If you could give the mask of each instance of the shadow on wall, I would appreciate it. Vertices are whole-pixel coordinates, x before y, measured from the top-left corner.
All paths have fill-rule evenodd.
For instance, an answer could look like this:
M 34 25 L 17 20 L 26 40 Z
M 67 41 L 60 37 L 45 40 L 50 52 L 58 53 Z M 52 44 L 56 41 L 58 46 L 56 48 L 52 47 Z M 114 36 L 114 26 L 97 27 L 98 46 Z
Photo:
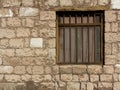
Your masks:
M 47 84 L 48 83 L 44 84 L 41 84 L 37 83 L 37 84 L 32 81 L 27 81 L 29 82 L 16 84 L 14 83 L 0 83 L 0 90 L 54 90 L 54 87 L 50 87 L 46 86 Z

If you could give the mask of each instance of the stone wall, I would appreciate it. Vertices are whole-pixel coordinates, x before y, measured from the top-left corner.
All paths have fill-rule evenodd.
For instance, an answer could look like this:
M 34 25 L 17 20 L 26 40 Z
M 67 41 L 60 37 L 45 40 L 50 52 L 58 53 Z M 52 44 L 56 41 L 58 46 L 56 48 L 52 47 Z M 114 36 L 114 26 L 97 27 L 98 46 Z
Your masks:
M 120 33 L 120 28 L 119 30 L 120 24 L 120 1 L 118 0 L 61 0 L 7 0 L 0 0 L 0 90 L 120 90 Z M 77 10 L 81 11 L 86 10 L 105 10 L 105 65 L 101 66 L 102 65 L 57 65 L 56 62 L 56 12 L 61 10 Z

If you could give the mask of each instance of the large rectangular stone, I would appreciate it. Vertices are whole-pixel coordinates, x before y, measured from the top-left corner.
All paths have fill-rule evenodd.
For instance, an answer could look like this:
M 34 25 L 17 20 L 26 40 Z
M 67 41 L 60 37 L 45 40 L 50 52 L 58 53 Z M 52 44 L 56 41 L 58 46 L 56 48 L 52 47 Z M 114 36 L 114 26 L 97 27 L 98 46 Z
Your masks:
M 43 46 L 43 39 L 41 38 L 31 38 L 30 43 L 30 47 L 37 47 L 42 48 Z
M 25 7 L 21 7 L 19 13 L 20 16 L 36 16 L 40 13 L 39 12 L 38 8 Z M 29 2 L 29 1 L 28 0 L 28 2 Z
M 12 17 L 13 15 L 13 13 L 11 9 L 0 9 L 0 17 Z
M 114 9 L 120 9 L 120 0 L 111 0 L 111 8 Z

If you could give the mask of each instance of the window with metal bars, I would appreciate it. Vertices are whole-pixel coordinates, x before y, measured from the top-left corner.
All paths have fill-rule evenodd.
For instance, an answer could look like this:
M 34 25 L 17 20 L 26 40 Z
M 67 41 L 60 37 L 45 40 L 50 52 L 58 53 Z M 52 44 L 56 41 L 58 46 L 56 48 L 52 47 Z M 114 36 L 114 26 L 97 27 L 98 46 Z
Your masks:
M 57 63 L 60 64 L 103 64 L 103 44 L 104 38 L 103 40 L 104 24 L 104 11 L 59 11 L 55 14 L 57 14 L 57 50 Z

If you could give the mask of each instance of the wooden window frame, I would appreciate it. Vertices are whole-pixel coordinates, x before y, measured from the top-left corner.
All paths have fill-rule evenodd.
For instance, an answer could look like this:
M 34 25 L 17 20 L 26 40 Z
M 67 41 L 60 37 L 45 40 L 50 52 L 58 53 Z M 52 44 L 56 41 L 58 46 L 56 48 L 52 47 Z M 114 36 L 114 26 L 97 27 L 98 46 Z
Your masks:
M 56 14 L 57 18 L 56 19 L 56 61 L 57 59 L 56 63 L 62 65 L 72 65 L 70 64 L 77 65 L 78 64 L 78 65 L 82 64 L 89 65 L 93 64 L 91 65 L 104 65 L 104 24 L 105 26 L 104 19 L 104 11 L 57 11 Z M 100 13 L 101 17 L 101 23 L 99 24 L 93 24 L 95 25 L 91 24 L 88 24 L 88 26 L 93 26 L 91 25 L 95 26 L 99 25 L 100 27 L 100 63 L 74 63 L 75 64 L 71 63 L 59 63 L 59 41 L 58 43 L 59 37 L 59 27 L 62 26 L 68 26 L 66 27 L 70 26 L 66 24 L 67 25 L 63 25 L 59 24 L 59 20 L 58 20 L 60 12 L 61 13 L 70 13 L 68 12 L 72 12 L 77 13 L 75 12 L 79 13 L 78 12 L 82 13 L 86 12 L 99 13 Z M 71 27 L 74 26 L 74 27 L 77 26 L 75 27 L 80 26 L 84 26 L 84 24 L 78 24 L 72 25 L 71 23 Z M 86 23 L 85 25 L 87 25 Z

